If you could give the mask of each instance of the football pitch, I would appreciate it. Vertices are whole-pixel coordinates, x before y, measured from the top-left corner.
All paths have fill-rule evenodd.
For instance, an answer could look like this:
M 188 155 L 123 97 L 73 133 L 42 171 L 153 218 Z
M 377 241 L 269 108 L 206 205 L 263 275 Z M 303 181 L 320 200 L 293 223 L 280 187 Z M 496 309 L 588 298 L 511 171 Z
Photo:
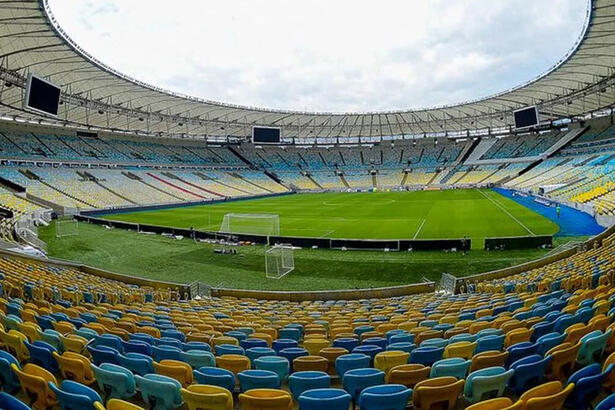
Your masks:
M 279 216 L 280 234 L 286 236 L 356 239 L 436 239 L 472 237 L 474 249 L 482 248 L 485 237 L 523 236 L 555 234 L 559 227 L 548 219 L 491 190 L 485 189 L 465 190 L 356 193 L 325 193 L 289 195 L 256 199 L 221 202 L 213 204 L 160 210 L 110 214 L 102 217 L 109 219 L 128 222 L 186 228 L 193 227 L 198 230 L 219 230 L 225 213 L 275 214 Z

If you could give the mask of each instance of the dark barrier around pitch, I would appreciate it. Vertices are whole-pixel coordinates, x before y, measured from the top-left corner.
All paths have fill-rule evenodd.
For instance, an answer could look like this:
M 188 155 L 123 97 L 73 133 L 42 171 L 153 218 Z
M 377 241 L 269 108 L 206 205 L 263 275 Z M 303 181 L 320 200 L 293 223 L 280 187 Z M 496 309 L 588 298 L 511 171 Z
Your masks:
M 534 249 L 538 248 L 551 247 L 553 242 L 552 240 L 552 236 L 548 235 L 542 236 L 511 237 L 493 238 L 485 238 L 485 250 L 500 250 L 523 249 Z

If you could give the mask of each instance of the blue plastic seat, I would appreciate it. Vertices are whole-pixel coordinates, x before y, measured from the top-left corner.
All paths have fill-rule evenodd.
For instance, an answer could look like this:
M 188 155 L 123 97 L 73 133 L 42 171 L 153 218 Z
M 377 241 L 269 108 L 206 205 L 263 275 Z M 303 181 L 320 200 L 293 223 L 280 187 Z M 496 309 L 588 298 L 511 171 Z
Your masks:
M 279 330 L 278 335 L 279 339 L 289 339 L 297 341 L 299 341 L 301 337 L 301 333 L 300 329 L 296 328 L 289 327 L 285 327 L 285 328 Z
M 251 347 L 253 348 L 248 348 L 245 355 L 249 358 L 252 364 L 253 367 L 254 365 L 254 361 L 260 357 L 267 356 L 275 356 L 275 351 L 272 349 L 268 347 Z
M 310 354 L 309 353 L 306 349 L 298 347 L 294 347 L 290 348 L 286 348 L 279 351 L 278 352 L 278 356 L 285 358 L 289 361 L 291 370 L 292 372 L 292 364 L 294 360 L 295 359 L 299 357 L 307 356 Z
M 183 344 L 181 341 L 174 338 L 164 337 L 160 337 L 162 338 L 156 339 L 154 345 L 160 347 L 167 346 L 174 347 L 178 349 L 183 350 Z
M 142 333 L 138 333 L 138 332 L 130 335 L 130 341 L 142 341 L 147 343 L 152 346 L 156 343 L 156 339 L 152 336 L 148 334 Z
M 152 347 L 149 343 L 142 341 L 135 340 L 127 341 L 121 340 L 123 351 L 125 353 L 133 352 L 134 353 L 140 353 L 148 356 L 152 356 Z
M 536 353 L 543 356 L 552 348 L 564 342 L 566 336 L 565 332 L 561 334 L 556 332 L 552 332 L 542 336 L 535 341 L 538 346 Z
M 213 353 L 205 351 L 199 350 L 190 350 L 185 352 L 181 352 L 181 361 L 187 363 L 194 369 L 202 367 L 206 367 L 215 366 L 215 358 Z
M 281 381 L 277 373 L 267 370 L 250 369 L 238 373 L 237 376 L 240 386 L 240 390 L 242 393 L 248 390 L 262 388 L 279 389 L 281 385 Z
M 511 364 L 522 358 L 536 354 L 538 349 L 538 344 L 529 342 L 520 342 L 508 347 L 507 352 L 508 350 L 509 354 L 507 361 L 507 367 L 510 367 L 510 363 Z
M 552 356 L 543 357 L 536 354 L 518 360 L 511 364 L 510 369 L 514 370 L 514 374 L 510 379 L 508 385 L 509 389 L 518 395 L 540 384 L 545 376 L 546 368 L 548 364 L 552 359 Z
M 232 330 L 224 333 L 224 336 L 232 337 L 236 339 L 237 339 L 238 342 L 240 342 L 246 339 L 247 339 L 248 336 L 244 332 L 233 330 Z
M 284 357 L 278 356 L 263 356 L 254 360 L 253 364 L 256 369 L 269 370 L 275 372 L 279 377 L 281 381 L 284 381 L 290 372 L 290 363 L 288 359 Z
M 471 365 L 471 361 L 456 357 L 454 358 L 449 358 L 440 360 L 436 362 L 432 365 L 430 373 L 430 377 L 439 377 L 450 376 L 455 377 L 458 379 L 465 379 L 468 371 Z
M 30 406 L 29 406 L 12 395 L 5 392 L 0 392 L 0 409 L 11 410 L 31 410 Z
M 64 347 L 62 342 L 60 333 L 52 329 L 48 329 L 43 331 L 43 332 L 39 334 L 40 340 L 45 342 L 54 347 L 58 353 L 64 353 Z
M 336 358 L 335 365 L 336 371 L 339 376 L 343 379 L 345 373 L 353 369 L 368 368 L 371 362 L 371 358 L 365 354 L 355 353 L 348 354 L 342 355 Z
M 216 346 L 215 345 L 215 350 L 216 356 L 221 356 L 226 354 L 230 354 L 245 355 L 245 350 L 240 346 L 229 344 L 221 344 Z
M 426 366 L 430 366 L 437 361 L 441 360 L 444 352 L 444 348 L 440 347 L 418 347 L 411 352 L 410 357 L 408 362 L 412 364 L 422 364 Z
M 37 316 L 35 317 L 38 325 L 40 326 L 43 331 L 48 330 L 48 329 L 53 330 L 54 328 L 52 323 L 57 321 L 52 317 L 48 315 L 40 315 L 42 316 Z
M 371 368 L 362 368 L 360 369 L 353 369 L 346 372 L 343 377 L 342 382 L 342 386 L 350 395 L 353 401 L 358 398 L 362 390 L 368 387 L 384 384 L 385 373 L 377 369 Z
M 288 339 L 283 339 L 279 338 L 281 339 L 277 339 L 272 342 L 272 347 L 276 352 L 277 353 L 281 350 L 287 348 L 294 347 L 298 347 L 298 343 L 296 340 Z
M 129 370 L 134 373 L 142 376 L 146 374 L 155 372 L 153 365 L 153 360 L 151 357 L 138 353 L 134 353 L 130 352 L 123 355 L 119 354 L 117 360 L 119 365 Z
M 338 347 L 343 348 L 349 351 L 350 352 L 351 351 L 358 346 L 359 346 L 359 340 L 354 338 L 337 338 L 333 340 L 332 345 L 334 347 Z
M 562 315 L 555 320 L 554 328 L 554 332 L 560 333 L 564 333 L 567 328 L 573 324 L 577 323 L 577 322 L 576 318 L 571 314 L 567 313 Z
M 505 335 L 492 334 L 488 334 L 483 336 L 479 336 L 476 341 L 477 345 L 475 349 L 475 354 L 481 353 L 487 351 L 501 351 L 504 345 Z
M 410 353 L 417 347 L 415 344 L 408 342 L 394 342 L 396 343 L 391 343 L 388 345 L 386 350 L 393 350 L 402 351 Z
M 485 396 L 492 397 L 502 397 L 510 377 L 511 378 L 515 370 L 507 370 L 502 367 L 490 367 L 475 371 L 469 374 L 466 380 L 464 388 L 464 397 L 471 403 L 475 403 L 483 400 Z
M 567 384 L 571 383 L 575 383 L 575 388 L 566 401 L 567 406 L 576 410 L 580 410 L 589 409 L 592 401 L 601 393 L 603 386 L 605 380 L 613 369 L 615 365 L 611 364 L 602 372 L 601 364 L 595 363 L 578 370 L 568 380 Z
M 99 365 L 102 363 L 106 363 L 119 364 L 118 357 L 119 359 L 119 352 L 115 349 L 107 346 L 103 346 L 95 347 L 89 344 L 88 343 L 87 349 L 92 357 L 92 362 L 97 365 Z
M 354 329 L 354 333 L 360 338 L 362 334 L 366 332 L 375 330 L 373 326 L 369 325 L 363 325 L 359 326 Z
M 410 334 L 406 331 L 401 329 L 392 329 L 394 330 L 390 330 L 385 333 L 385 336 L 387 340 L 387 343 L 391 343 L 390 339 L 394 336 L 400 335 L 402 336 L 406 336 Z M 399 341 L 404 341 L 402 340 L 401 340 Z
M 182 343 L 182 347 L 181 348 L 183 351 L 198 350 L 209 352 L 212 352 L 211 346 L 208 343 L 200 341 L 190 341 L 188 342 Z
M 374 358 L 379 353 L 385 350 L 382 347 L 374 345 L 363 345 L 355 347 L 353 350 L 352 348 L 352 353 L 361 353 L 365 355 L 370 356 L 369 357 L 371 361 L 369 362 L 373 364 Z
M 585 306 L 587 307 L 582 307 L 577 310 L 574 316 L 575 322 L 576 323 L 580 323 L 587 324 L 592 317 L 594 316 L 595 310 L 594 308 Z
M 11 354 L 3 350 L 0 350 L 0 387 L 5 391 L 12 394 L 17 392 L 20 388 L 20 384 L 19 380 L 11 368 L 11 364 L 15 364 L 19 369 L 20 367 L 18 360 Z
M 81 328 L 74 331 L 74 334 L 82 337 L 88 340 L 88 341 L 93 340 L 94 340 L 97 335 L 98 337 L 98 333 L 95 330 L 84 327 Z
M 360 409 L 365 410 L 403 410 L 405 409 L 412 394 L 412 390 L 401 384 L 384 384 L 365 388 L 360 394 L 358 402 Z
M 462 341 L 470 342 L 474 342 L 478 339 L 476 334 L 464 333 L 460 333 L 462 334 L 456 334 L 449 338 L 449 343 L 461 342 Z
M 605 398 L 596 406 L 594 410 L 611 410 L 615 409 L 615 393 L 614 393 Z
M 248 338 L 240 341 L 240 345 L 243 349 L 247 351 L 248 349 L 256 347 L 268 348 L 268 344 L 266 340 L 257 338 Z
M 166 410 L 179 407 L 184 403 L 180 393 L 181 385 L 177 380 L 169 377 L 157 374 L 148 374 L 144 376 L 135 376 L 135 380 L 138 387 L 141 392 L 142 399 L 146 403 L 154 410 Z
M 89 387 L 70 380 L 64 380 L 59 387 L 52 382 L 48 382 L 49 387 L 53 391 L 57 398 L 59 403 L 63 410 L 94 410 L 94 403 L 97 402 L 103 403 L 103 400 L 97 392 Z
M 175 339 L 181 342 L 185 342 L 186 339 L 184 333 L 175 329 L 163 329 L 165 330 L 161 330 L 161 337 L 166 338 L 170 338 Z
M 44 368 L 52 373 L 57 373 L 59 370 L 58 364 L 54 357 L 53 358 L 52 352 L 58 352 L 55 348 L 49 344 L 43 341 L 37 340 L 32 343 L 32 344 L 27 341 L 24 341 L 24 344 L 28 350 L 30 355 L 29 362 L 35 364 Z
M 371 337 L 364 339 L 361 343 L 361 345 L 374 345 L 379 347 L 384 350 L 386 348 L 387 344 L 387 339 L 383 337 Z
M 152 357 L 155 361 L 159 362 L 162 360 L 181 360 L 182 349 L 174 346 L 160 345 L 158 346 L 152 346 Z
M 388 344 L 399 343 L 401 342 L 414 343 L 414 335 L 409 333 L 402 333 L 398 334 L 395 334 L 390 337 L 388 337 Z
M 123 348 L 122 340 L 119 336 L 111 334 L 101 334 L 103 335 L 96 336 L 94 340 L 94 347 L 107 346 L 113 348 L 120 353 L 124 353 Z
M 136 386 L 133 373 L 128 369 L 117 365 L 106 363 L 102 363 L 100 366 L 92 365 L 100 391 L 104 393 L 106 398 L 112 398 L 123 399 L 133 397 L 136 393 Z
M 611 336 L 612 332 L 610 328 L 605 334 L 598 330 L 593 331 L 585 335 L 580 339 L 581 345 L 577 358 L 577 362 L 582 366 L 583 366 L 600 361 L 605 351 L 607 343 Z
M 230 371 L 225 369 L 214 367 L 202 367 L 193 371 L 194 378 L 198 384 L 203 384 L 212 385 L 225 388 L 231 392 L 233 392 L 235 388 L 235 375 Z
M 440 338 L 433 338 L 422 341 L 419 347 L 440 347 L 444 348 L 449 344 L 449 340 L 448 339 Z
M 329 388 L 331 384 L 331 378 L 327 373 L 320 371 L 300 371 L 294 373 L 289 376 L 289 388 L 293 396 L 296 400 L 300 397 L 302 393 L 308 390 Z
M 537 323 L 532 326 L 533 332 L 530 341 L 535 342 L 541 337 L 547 334 L 552 333 L 554 328 L 555 324 L 554 322 L 544 321 Z

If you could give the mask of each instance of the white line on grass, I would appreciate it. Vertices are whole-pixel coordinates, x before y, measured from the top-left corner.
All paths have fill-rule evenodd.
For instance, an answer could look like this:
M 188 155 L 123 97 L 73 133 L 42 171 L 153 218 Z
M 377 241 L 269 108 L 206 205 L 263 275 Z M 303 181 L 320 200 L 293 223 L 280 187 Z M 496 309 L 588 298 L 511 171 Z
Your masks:
M 533 232 L 525 225 L 515 217 L 508 211 L 503 207 L 496 201 L 488 196 L 483 192 L 480 190 L 476 190 L 480 193 L 486 198 L 496 205 L 498 207 L 503 211 L 510 217 L 515 221 L 522 227 L 531 235 L 535 236 L 535 233 Z
M 416 239 L 418 235 L 422 229 L 426 221 L 426 219 L 422 219 L 422 221 L 415 234 L 413 238 L 414 239 Z
M 320 238 L 324 238 L 335 232 L 335 230 L 331 230 L 327 232 L 319 237 Z

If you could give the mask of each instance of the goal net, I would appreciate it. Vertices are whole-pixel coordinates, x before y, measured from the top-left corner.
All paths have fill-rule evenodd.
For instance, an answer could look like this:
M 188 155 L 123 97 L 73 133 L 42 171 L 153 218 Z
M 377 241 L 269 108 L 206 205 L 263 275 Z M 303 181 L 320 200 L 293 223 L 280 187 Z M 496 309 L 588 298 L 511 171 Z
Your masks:
M 79 230 L 78 221 L 75 219 L 68 219 L 62 220 L 58 219 L 55 225 L 55 229 L 56 237 L 58 238 L 70 236 L 75 236 L 79 234 Z
M 266 277 L 270 279 L 279 279 L 281 278 L 293 270 L 295 266 L 294 261 L 293 247 L 289 245 L 275 245 L 267 250 L 265 253 L 265 263 Z
M 247 234 L 267 236 L 280 236 L 280 231 L 279 216 L 276 214 L 249 214 L 230 213 L 225 214 L 220 228 L 220 233 L 237 234 Z

